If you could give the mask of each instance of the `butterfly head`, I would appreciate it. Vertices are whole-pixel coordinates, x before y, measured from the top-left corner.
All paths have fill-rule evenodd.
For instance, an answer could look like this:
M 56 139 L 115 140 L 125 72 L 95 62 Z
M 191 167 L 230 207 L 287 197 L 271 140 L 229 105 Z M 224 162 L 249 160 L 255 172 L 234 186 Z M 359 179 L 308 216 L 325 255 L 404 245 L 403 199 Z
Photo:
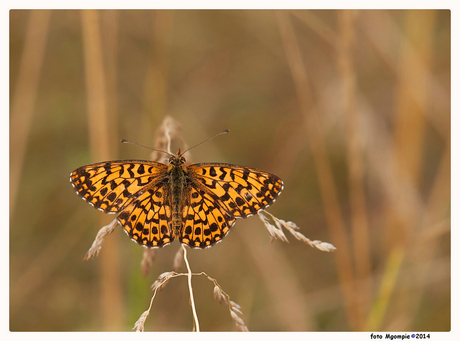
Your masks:
M 175 168 L 184 168 L 185 166 L 186 159 L 182 156 L 183 152 L 182 154 L 179 148 L 177 155 L 171 155 L 171 157 L 169 159 L 169 167 L 170 169 Z

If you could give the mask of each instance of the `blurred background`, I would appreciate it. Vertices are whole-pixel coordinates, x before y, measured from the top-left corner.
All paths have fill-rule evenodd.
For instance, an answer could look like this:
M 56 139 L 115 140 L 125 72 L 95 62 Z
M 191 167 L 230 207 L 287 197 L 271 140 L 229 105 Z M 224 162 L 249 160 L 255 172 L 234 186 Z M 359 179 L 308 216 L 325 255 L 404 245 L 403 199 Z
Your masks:
M 181 125 L 180 134 L 189 147 L 227 128 L 232 131 L 193 150 L 187 159 L 193 162 L 226 162 L 267 170 L 284 179 L 285 190 L 269 211 L 280 219 L 294 221 L 307 238 L 332 243 L 338 250 L 332 254 L 316 250 L 287 234 L 290 243 L 272 242 L 262 222 L 256 217 L 238 221 L 223 242 L 208 250 L 190 250 L 188 254 L 193 272 L 206 271 L 241 308 L 249 331 L 448 331 L 451 327 L 450 246 L 450 40 L 450 11 L 216 11 L 212 10 L 162 11 L 43 11 L 11 10 L 10 21 L 10 331 L 69 331 L 130 330 L 151 300 L 150 286 L 161 273 L 171 270 L 179 242 L 158 250 L 149 273 L 144 277 L 140 265 L 144 249 L 131 241 L 119 227 L 106 239 L 98 258 L 82 261 L 98 230 L 115 218 L 95 210 L 77 196 L 69 182 L 69 173 L 80 166 L 99 161 L 122 159 L 150 159 L 150 152 L 136 146 L 119 144 L 121 138 L 154 147 L 156 133 L 167 115 Z M 149 331 L 192 331 L 193 325 L 186 277 L 172 279 L 163 291 L 158 293 L 144 328 Z M 202 331 L 236 331 L 228 309 L 213 298 L 213 284 L 203 277 L 193 277 L 195 301 Z

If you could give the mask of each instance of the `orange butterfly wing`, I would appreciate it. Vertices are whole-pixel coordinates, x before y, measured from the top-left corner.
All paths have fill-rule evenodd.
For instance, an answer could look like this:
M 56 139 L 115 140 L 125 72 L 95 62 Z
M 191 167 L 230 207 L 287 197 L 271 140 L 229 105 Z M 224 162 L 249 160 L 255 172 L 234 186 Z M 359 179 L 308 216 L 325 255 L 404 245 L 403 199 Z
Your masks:
M 96 208 L 107 213 L 120 213 L 117 219 L 131 238 L 140 244 L 150 247 L 158 247 L 168 244 L 173 240 L 170 234 L 171 209 L 168 196 L 167 175 L 167 166 L 161 163 L 151 161 L 129 160 L 122 160 L 97 163 L 81 167 L 71 173 L 70 180 L 78 195 Z
M 172 223 L 172 209 L 171 179 L 168 173 L 168 166 L 154 161 L 124 160 L 120 161 L 103 162 L 81 167 L 72 172 L 70 180 L 76 191 L 81 197 L 96 208 L 107 213 L 119 213 L 118 220 L 130 237 L 138 243 L 147 247 L 160 247 L 171 243 L 174 239 Z M 182 210 L 182 224 L 178 238 L 180 242 L 194 248 L 207 248 L 223 239 L 237 218 L 245 218 L 255 214 L 272 204 L 283 190 L 283 182 L 275 175 L 252 168 L 220 163 L 203 163 L 187 166 L 181 176 L 185 186 L 180 199 Z
M 252 168 L 220 163 L 203 163 L 201 164 L 194 164 L 187 167 L 187 174 L 191 181 L 191 189 L 187 196 L 189 201 L 183 211 L 183 228 L 180 241 L 192 247 L 203 248 L 211 246 L 222 239 L 227 233 L 237 218 L 245 218 L 255 214 L 272 204 L 277 199 L 283 188 L 283 183 L 281 179 L 270 173 Z

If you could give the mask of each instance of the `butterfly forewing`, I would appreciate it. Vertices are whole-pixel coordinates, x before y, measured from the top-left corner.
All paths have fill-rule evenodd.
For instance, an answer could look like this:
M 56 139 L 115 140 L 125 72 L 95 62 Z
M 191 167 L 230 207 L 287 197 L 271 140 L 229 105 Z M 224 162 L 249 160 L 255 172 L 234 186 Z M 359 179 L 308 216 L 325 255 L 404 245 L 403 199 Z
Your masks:
M 117 161 L 103 162 L 81 167 L 72 172 L 70 179 L 72 184 L 79 195 L 85 200 L 96 208 L 107 213 L 117 213 L 131 201 L 135 198 L 136 194 L 144 188 L 147 184 L 161 181 L 166 174 L 167 165 L 151 161 L 124 160 L 126 161 Z
M 227 164 L 209 163 L 204 164 L 197 164 L 189 166 L 189 172 L 198 184 L 201 184 L 212 197 L 222 208 L 235 217 L 240 217 L 244 218 L 256 214 L 262 209 L 266 208 L 274 202 L 283 189 L 283 183 L 281 179 L 270 173 L 251 168 Z

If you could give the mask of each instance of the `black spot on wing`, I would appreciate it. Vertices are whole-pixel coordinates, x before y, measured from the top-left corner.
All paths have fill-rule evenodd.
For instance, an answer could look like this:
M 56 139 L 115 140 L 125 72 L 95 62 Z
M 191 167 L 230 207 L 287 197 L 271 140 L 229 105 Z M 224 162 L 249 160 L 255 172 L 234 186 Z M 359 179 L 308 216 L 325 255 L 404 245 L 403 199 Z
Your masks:
M 145 172 L 144 166 L 142 163 L 138 168 L 138 173 L 140 174 L 144 174 Z
M 210 174 L 213 178 L 214 177 L 217 175 L 216 171 L 214 167 L 210 167 Z

